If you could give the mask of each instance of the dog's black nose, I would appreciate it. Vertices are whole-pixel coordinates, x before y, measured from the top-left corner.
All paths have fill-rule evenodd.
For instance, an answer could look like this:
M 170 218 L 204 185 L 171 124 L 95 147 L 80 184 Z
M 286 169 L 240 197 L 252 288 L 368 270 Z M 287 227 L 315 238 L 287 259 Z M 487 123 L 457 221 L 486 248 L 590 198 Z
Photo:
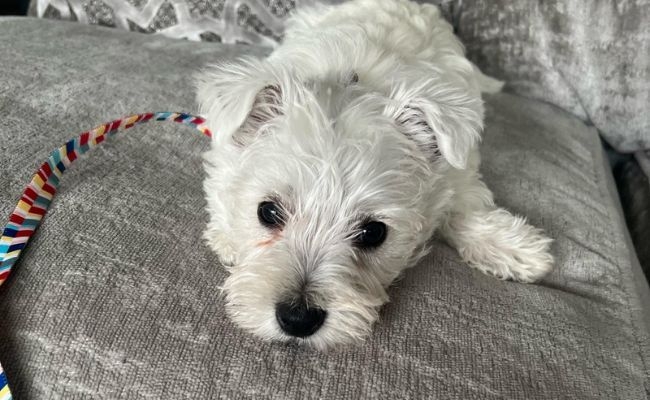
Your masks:
M 299 337 L 306 337 L 312 335 L 321 327 L 327 315 L 326 311 L 316 307 L 308 307 L 304 299 L 297 302 L 281 302 L 276 305 L 276 318 L 281 329 L 286 333 L 292 336 Z

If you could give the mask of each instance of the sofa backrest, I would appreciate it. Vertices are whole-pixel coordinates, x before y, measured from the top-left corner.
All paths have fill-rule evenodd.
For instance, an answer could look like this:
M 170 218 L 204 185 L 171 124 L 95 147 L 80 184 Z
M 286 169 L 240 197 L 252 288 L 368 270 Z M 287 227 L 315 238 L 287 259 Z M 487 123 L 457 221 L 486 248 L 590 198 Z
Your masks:
M 619 151 L 628 152 L 650 148 L 650 28 L 650 0 L 613 1 L 553 0 L 520 2 L 508 0 L 418 0 L 424 2 L 437 4 L 453 25 L 466 46 L 469 58 L 487 73 L 507 82 L 505 90 L 551 103 L 571 112 L 596 127 L 607 141 Z M 143 32 L 158 32 L 172 37 L 233 43 L 243 42 L 267 46 L 274 46 L 281 38 L 286 15 L 294 8 L 308 5 L 319 0 L 94 0 L 32 0 L 29 13 L 34 16 L 67 19 Z M 320 0 L 335 4 L 344 0 Z

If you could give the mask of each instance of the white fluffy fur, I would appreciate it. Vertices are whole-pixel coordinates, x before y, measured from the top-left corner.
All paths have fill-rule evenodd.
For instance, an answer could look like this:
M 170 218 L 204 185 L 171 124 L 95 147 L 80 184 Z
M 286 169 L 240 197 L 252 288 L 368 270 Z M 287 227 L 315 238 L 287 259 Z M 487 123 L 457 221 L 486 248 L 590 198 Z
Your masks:
M 289 340 L 276 323 L 275 303 L 304 289 L 309 302 L 327 311 L 325 323 L 314 335 L 299 340 L 319 348 L 362 339 L 369 333 L 381 307 L 388 299 L 386 289 L 400 273 L 428 252 L 428 241 L 438 229 L 469 265 L 500 278 L 532 283 L 551 270 L 554 258 L 548 253 L 551 240 L 521 219 L 494 205 L 491 192 L 480 180 L 477 145 L 484 122 L 480 90 L 499 90 L 499 83 L 481 74 L 464 56 L 462 46 L 434 6 L 417 4 L 404 0 L 355 0 L 336 6 L 318 6 L 296 13 L 291 19 L 283 44 L 264 60 L 247 58 L 210 67 L 199 79 L 197 97 L 215 135 L 212 149 L 204 155 L 208 176 L 205 183 L 210 220 L 205 236 L 231 272 L 224 284 L 228 313 L 237 324 L 265 339 Z M 389 228 L 387 241 L 378 248 L 367 252 L 354 248 L 350 239 L 361 219 L 369 217 L 383 221 Z M 271 197 L 281 203 L 288 218 L 282 232 L 273 232 L 258 223 L 257 204 Z

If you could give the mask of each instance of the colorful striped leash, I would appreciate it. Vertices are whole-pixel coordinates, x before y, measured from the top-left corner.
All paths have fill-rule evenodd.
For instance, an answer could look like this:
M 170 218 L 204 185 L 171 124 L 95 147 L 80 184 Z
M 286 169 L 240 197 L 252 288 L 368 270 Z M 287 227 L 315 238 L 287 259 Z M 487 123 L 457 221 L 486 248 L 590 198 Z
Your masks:
M 62 175 L 69 166 L 82 154 L 102 143 L 107 137 L 140 124 L 151 121 L 172 121 L 190 126 L 198 130 L 208 137 L 212 136 L 203 118 L 184 113 L 166 112 L 138 114 L 101 125 L 92 130 L 81 133 L 77 138 L 72 139 L 59 148 L 51 152 L 47 160 L 40 167 L 24 191 L 16 207 L 10 216 L 0 239 L 0 286 L 6 281 L 14 265 L 47 211 L 55 194 Z M 0 364 L 0 400 L 8 400 L 12 399 L 5 373 Z

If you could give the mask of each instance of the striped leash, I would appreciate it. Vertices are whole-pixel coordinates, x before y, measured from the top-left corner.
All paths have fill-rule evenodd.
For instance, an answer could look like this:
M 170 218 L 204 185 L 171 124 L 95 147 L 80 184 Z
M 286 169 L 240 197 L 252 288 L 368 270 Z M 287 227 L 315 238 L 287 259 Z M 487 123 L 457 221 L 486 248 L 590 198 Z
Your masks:
M 99 126 L 94 129 L 82 133 L 59 148 L 51 152 L 48 158 L 40 167 L 24 191 L 16 207 L 10 216 L 0 238 L 0 286 L 6 281 L 14 265 L 46 213 L 55 194 L 63 173 L 78 157 L 101 143 L 108 137 L 118 132 L 149 121 L 170 121 L 187 125 L 196 129 L 208 137 L 212 136 L 203 118 L 184 113 L 168 112 L 157 112 L 132 115 L 123 119 L 119 119 Z M 0 364 L 0 400 L 11 400 L 12 396 L 5 373 Z

